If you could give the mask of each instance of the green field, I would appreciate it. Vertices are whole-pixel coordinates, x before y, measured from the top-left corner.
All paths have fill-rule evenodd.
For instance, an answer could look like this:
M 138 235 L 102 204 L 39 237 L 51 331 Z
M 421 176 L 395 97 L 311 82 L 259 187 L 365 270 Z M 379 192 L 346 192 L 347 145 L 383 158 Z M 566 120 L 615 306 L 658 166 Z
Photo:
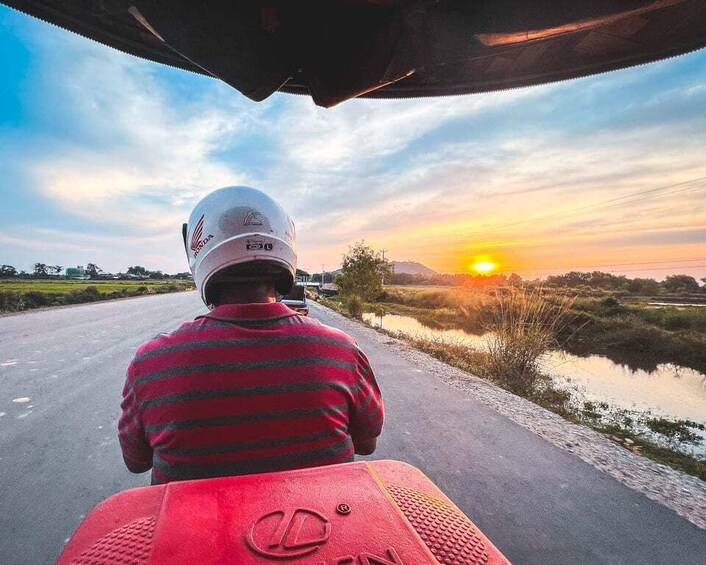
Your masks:
M 174 285 L 193 288 L 191 281 L 175 280 L 65 280 L 27 279 L 23 280 L 13 279 L 0 280 L 0 292 L 24 292 L 31 291 L 61 294 L 65 294 L 77 290 L 83 290 L 90 286 L 96 287 L 100 293 L 104 294 L 118 291 L 136 289 L 143 286 L 148 289 L 155 290 L 168 285 Z
M 145 295 L 185 291 L 194 289 L 193 281 L 167 279 L 163 280 L 101 280 L 1 279 L 0 284 L 0 312 L 14 312 L 43 307 L 57 306 Z

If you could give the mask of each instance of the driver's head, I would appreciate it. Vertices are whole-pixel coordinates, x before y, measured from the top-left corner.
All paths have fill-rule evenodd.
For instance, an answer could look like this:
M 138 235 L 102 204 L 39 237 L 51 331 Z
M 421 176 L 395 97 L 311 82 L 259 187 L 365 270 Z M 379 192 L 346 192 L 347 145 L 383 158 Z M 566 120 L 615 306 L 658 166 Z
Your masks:
M 274 200 L 257 189 L 241 186 L 221 188 L 210 193 L 196 205 L 183 229 L 184 241 L 190 268 L 197 288 L 206 305 L 220 304 L 222 295 L 234 289 L 249 290 L 271 286 L 280 294 L 287 294 L 293 285 L 296 268 L 296 238 L 294 224 L 282 207 Z

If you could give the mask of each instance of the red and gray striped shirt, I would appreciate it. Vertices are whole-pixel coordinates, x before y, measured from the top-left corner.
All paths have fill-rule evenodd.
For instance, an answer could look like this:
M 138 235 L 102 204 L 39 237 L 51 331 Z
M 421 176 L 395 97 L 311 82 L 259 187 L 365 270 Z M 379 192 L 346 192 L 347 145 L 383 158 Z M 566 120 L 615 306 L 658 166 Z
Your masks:
M 366 357 L 348 334 L 297 314 L 281 303 L 261 304 L 223 305 L 168 334 L 163 334 L 141 346 L 128 369 L 119 428 L 120 445 L 126 459 L 143 468 L 152 464 L 152 483 L 208 477 L 256 473 L 353 461 L 354 443 L 377 438 L 383 426 L 383 404 L 376 380 Z

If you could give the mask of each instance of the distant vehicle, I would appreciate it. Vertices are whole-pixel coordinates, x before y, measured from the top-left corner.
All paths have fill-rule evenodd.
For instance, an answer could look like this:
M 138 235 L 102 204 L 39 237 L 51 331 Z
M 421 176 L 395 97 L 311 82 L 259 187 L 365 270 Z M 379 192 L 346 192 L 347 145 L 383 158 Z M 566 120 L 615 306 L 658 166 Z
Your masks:
M 295 284 L 289 294 L 285 295 L 282 299 L 282 303 L 286 305 L 291 309 L 300 314 L 305 316 L 309 314 L 309 309 L 306 298 L 305 287 L 303 284 Z

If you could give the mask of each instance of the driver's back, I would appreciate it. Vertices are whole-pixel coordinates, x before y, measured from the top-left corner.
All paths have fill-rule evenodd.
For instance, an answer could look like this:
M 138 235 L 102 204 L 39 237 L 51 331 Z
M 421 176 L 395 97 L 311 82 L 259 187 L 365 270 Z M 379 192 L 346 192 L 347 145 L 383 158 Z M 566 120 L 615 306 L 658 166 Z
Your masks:
M 379 389 L 367 359 L 349 335 L 298 315 L 281 303 L 221 305 L 206 316 L 184 324 L 171 334 L 160 336 L 140 347 L 128 370 L 119 429 L 120 442 L 126 461 L 147 469 L 151 462 L 153 484 L 178 480 L 264 472 L 352 461 L 355 443 L 368 441 L 380 435 L 383 421 L 383 407 Z

